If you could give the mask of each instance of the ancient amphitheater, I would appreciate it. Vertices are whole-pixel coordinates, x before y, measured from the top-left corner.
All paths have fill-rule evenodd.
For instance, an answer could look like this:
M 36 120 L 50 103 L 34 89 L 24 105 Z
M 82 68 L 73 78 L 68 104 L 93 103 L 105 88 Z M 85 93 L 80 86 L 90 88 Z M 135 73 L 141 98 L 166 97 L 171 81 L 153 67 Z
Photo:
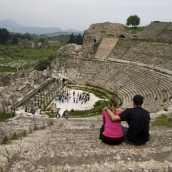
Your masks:
M 10 144 L 0 146 L 1 164 L 3 171 L 8 172 L 70 172 L 74 171 L 95 172 L 129 172 L 143 172 L 168 172 L 172 171 L 172 129 L 167 127 L 150 127 L 150 133 L 151 137 L 149 142 L 142 146 L 137 146 L 129 145 L 123 142 L 120 146 L 110 146 L 106 145 L 99 140 L 99 129 L 101 125 L 101 115 L 97 117 L 77 118 L 62 119 L 34 118 L 20 116 L 10 120 L 3 126 L 9 131 L 20 131 L 24 135 L 23 131 L 26 131 L 28 137 L 22 137 L 22 140 L 12 140 Z M 134 33 L 130 30 L 126 30 L 124 25 L 108 23 L 92 24 L 85 33 L 83 46 L 81 50 L 72 49 L 68 52 L 65 48 L 61 50 L 61 54 L 69 53 L 75 58 L 64 59 L 63 56 L 59 56 L 59 61 L 62 73 L 68 78 L 72 79 L 75 83 L 83 85 L 87 83 L 99 86 L 108 90 L 114 91 L 121 98 L 123 103 L 121 107 L 123 109 L 128 107 L 132 107 L 132 99 L 135 94 L 140 94 L 144 96 L 144 103 L 143 107 L 150 111 L 152 119 L 157 115 L 166 114 L 172 118 L 172 105 L 169 98 L 172 94 L 172 28 L 172 23 L 152 23 L 141 32 Z M 38 81 L 39 76 L 43 76 L 45 82 L 48 82 L 49 87 L 43 90 L 40 83 L 37 83 L 39 92 L 36 99 L 29 101 L 30 105 L 36 103 L 41 105 L 41 98 L 46 100 L 46 104 L 55 94 L 56 88 L 60 88 L 59 83 L 54 81 L 50 75 L 50 70 L 45 73 L 37 74 L 32 74 L 31 78 L 35 78 L 34 82 Z M 19 99 L 27 91 L 21 91 L 26 89 L 30 90 L 34 90 L 34 85 L 33 81 L 28 79 L 26 84 L 19 90 L 16 99 L 20 104 L 24 103 Z M 1 95 L 8 94 L 9 89 L 15 89 L 8 86 L 1 89 Z M 12 102 L 12 98 L 8 95 L 8 102 Z M 2 162 L 9 162 L 4 165 Z

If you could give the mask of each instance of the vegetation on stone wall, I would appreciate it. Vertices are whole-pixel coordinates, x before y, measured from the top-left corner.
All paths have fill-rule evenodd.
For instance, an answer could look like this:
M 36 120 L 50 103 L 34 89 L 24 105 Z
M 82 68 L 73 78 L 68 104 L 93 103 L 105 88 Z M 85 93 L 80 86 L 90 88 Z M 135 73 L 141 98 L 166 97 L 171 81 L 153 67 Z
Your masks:
M 9 118 L 11 118 L 15 116 L 14 113 L 5 113 L 1 112 L 0 115 L 0 121 L 3 122 L 5 121 Z
M 151 124 L 153 126 L 165 126 L 172 127 L 172 118 L 169 118 L 165 115 L 161 115 L 161 116 L 156 118 Z
M 108 34 L 105 36 L 110 37 L 114 37 L 114 35 L 112 34 Z
M 100 44 L 100 42 L 95 42 L 92 47 L 92 49 L 94 52 L 94 54 L 97 50 Z

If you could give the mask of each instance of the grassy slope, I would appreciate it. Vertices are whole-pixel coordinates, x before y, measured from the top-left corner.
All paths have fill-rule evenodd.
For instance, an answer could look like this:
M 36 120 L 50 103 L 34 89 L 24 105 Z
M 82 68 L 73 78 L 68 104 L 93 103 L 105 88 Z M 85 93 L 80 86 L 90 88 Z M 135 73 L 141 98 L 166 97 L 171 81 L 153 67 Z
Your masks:
M 26 69 L 30 68 L 30 66 L 34 67 L 37 62 L 42 59 L 46 58 L 50 55 L 57 55 L 57 52 L 59 48 L 59 46 L 55 46 L 44 48 L 40 48 L 36 49 L 32 48 L 22 48 L 15 45 L 11 45 L 7 47 L 6 45 L 0 45 L 0 50 L 5 49 L 3 48 L 8 48 L 11 52 L 9 56 L 1 54 L 0 59 L 0 64 L 1 64 L 0 68 L 0 72 L 14 72 L 16 71 L 16 67 L 14 68 L 10 68 L 15 64 L 19 63 L 19 65 L 18 65 L 20 69 Z

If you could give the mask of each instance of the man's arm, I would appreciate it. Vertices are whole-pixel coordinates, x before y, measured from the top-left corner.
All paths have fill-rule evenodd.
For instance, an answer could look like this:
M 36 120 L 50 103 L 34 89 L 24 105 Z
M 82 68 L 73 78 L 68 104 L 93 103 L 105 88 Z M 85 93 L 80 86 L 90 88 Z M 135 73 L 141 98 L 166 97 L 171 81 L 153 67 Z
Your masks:
M 106 109 L 107 112 L 112 121 L 118 121 L 122 119 L 117 115 L 114 114 L 110 109 Z

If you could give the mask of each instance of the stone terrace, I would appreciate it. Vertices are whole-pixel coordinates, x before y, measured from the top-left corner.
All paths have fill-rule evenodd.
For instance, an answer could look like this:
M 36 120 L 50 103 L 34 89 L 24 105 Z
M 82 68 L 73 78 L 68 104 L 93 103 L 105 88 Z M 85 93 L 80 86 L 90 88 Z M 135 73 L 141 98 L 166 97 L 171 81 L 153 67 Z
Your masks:
M 78 70 L 79 77 L 76 78 L 76 82 L 82 83 L 83 81 L 98 85 L 100 86 L 107 87 L 117 92 L 123 101 L 122 109 L 124 108 L 132 106 L 132 99 L 135 94 L 140 94 L 144 96 L 145 100 L 144 107 L 151 112 L 155 112 L 164 108 L 170 106 L 169 98 L 171 94 L 172 86 L 172 78 L 161 74 L 151 70 L 134 65 L 128 64 L 123 64 L 106 61 L 90 60 L 84 60 L 77 69 L 75 66 L 75 70 L 79 69 Z M 71 62 L 67 63 L 68 65 Z M 68 75 L 68 70 L 67 73 Z
M 29 147 L 25 146 L 22 154 L 15 154 L 12 158 L 9 164 L 5 168 L 4 172 L 55 172 L 91 172 L 89 171 L 96 172 L 124 172 L 128 171 L 133 172 L 144 172 L 148 171 L 157 172 L 168 172 L 172 171 L 172 145 L 171 147 L 172 132 L 172 128 L 151 127 L 150 132 L 151 137 L 149 142 L 142 146 L 137 146 L 129 145 L 124 142 L 120 145 L 116 146 L 110 146 L 103 143 L 99 138 L 99 129 L 101 125 L 101 116 L 97 117 L 78 119 L 71 119 L 67 120 L 63 119 L 58 120 L 54 120 L 54 125 L 44 132 L 43 137 L 39 134 L 34 133 L 33 136 L 35 143 L 29 145 Z
M 172 44 L 166 43 L 158 43 L 152 42 L 154 43 L 148 42 L 135 41 L 129 40 L 119 40 L 117 44 L 114 48 L 109 56 L 111 58 L 127 60 L 131 61 L 138 62 L 146 64 L 152 64 L 152 66 L 157 66 L 171 70 L 172 70 L 172 59 L 171 61 L 172 53 Z
M 172 23 L 169 23 L 166 29 L 158 38 L 161 39 L 168 40 L 172 40 Z
M 36 137 L 41 133 L 41 135 L 45 135 L 44 134 L 47 129 L 47 125 L 48 127 L 50 123 L 50 119 L 45 115 L 38 118 L 34 118 L 28 117 L 31 115 L 18 115 L 15 117 L 10 119 L 9 118 L 7 122 L 0 122 L 0 144 L 3 144 L 1 145 L 0 146 L 0 167 L 4 166 L 4 162 L 6 163 L 8 158 L 2 155 L 7 155 L 7 151 L 6 153 L 5 148 L 10 152 L 10 157 L 15 153 L 19 152 L 21 150 L 26 147 L 28 148 L 30 145 L 38 141 L 34 140 L 34 134 L 30 134 L 37 130 L 38 131 L 39 129 L 39 132 L 37 132 Z M 24 137 L 22 139 L 22 143 L 21 145 L 20 140 L 16 140 L 21 138 L 20 137 Z M 44 132 L 43 130 L 44 128 Z
M 163 29 L 167 29 L 165 28 L 170 24 L 168 23 L 151 23 L 150 25 L 145 28 L 147 29 L 144 29 L 141 33 L 137 34 L 140 35 L 138 36 L 143 38 L 146 39 L 154 39 L 159 37 Z

